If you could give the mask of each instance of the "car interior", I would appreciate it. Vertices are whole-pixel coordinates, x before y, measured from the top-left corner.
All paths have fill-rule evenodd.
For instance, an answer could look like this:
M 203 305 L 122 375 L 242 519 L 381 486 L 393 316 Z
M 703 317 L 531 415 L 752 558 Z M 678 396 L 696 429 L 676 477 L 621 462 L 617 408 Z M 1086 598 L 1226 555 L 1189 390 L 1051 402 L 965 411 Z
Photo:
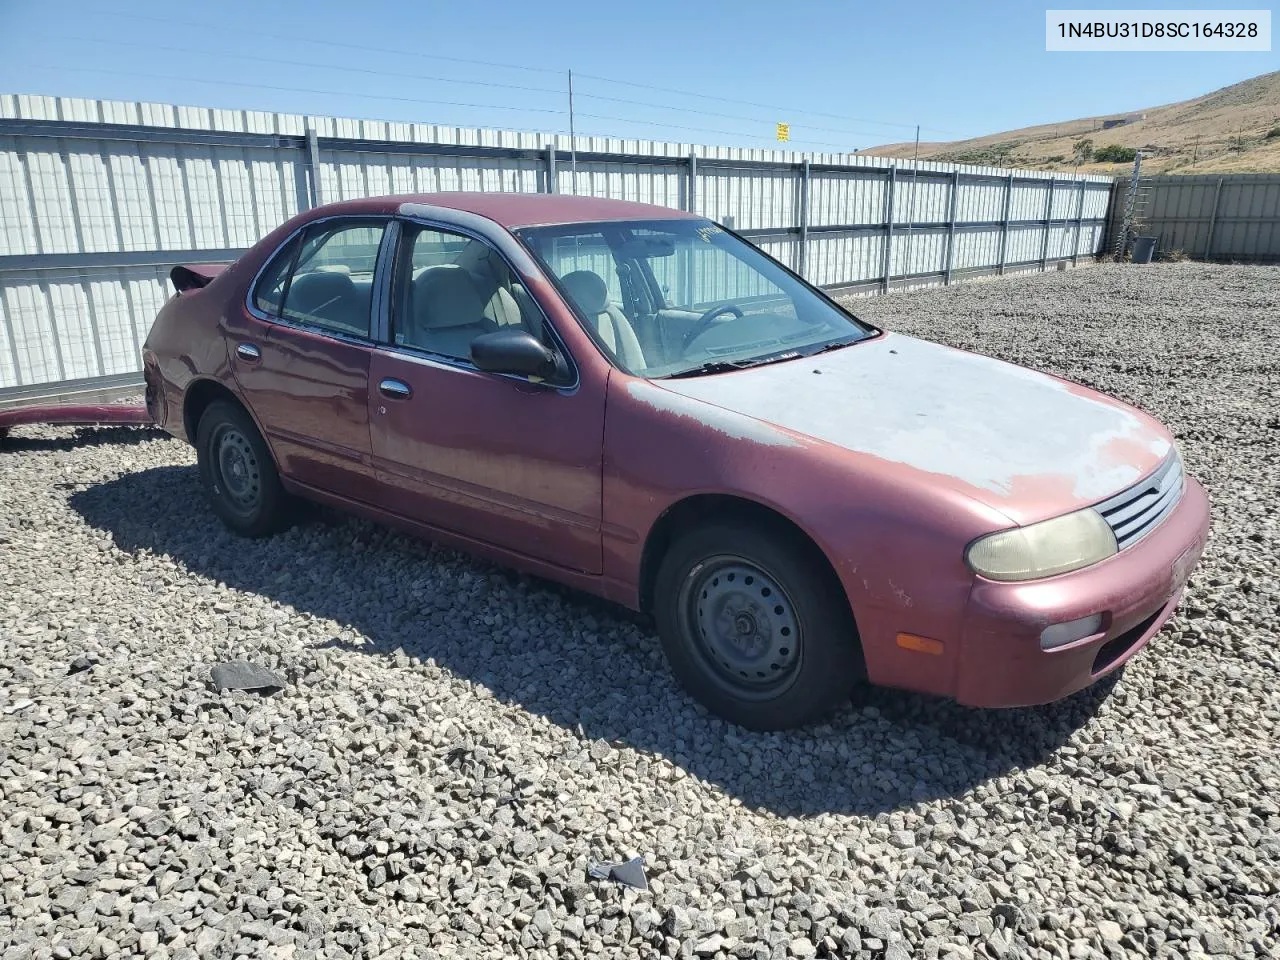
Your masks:
M 396 343 L 457 359 L 470 359 L 470 343 L 477 336 L 507 327 L 522 327 L 534 336 L 543 339 L 542 319 L 527 291 L 495 250 L 478 240 L 424 228 L 402 244 L 401 257 L 408 257 L 408 265 L 401 264 L 400 276 L 407 270 L 410 280 L 404 285 L 392 319 L 393 338 Z
M 372 273 L 353 278 L 348 270 L 329 267 L 321 267 L 309 272 L 295 274 L 289 288 L 285 316 L 302 320 L 319 321 L 321 325 L 358 336 L 368 336 L 372 288 Z
M 678 242 L 653 230 L 610 228 L 534 239 L 539 253 L 559 278 L 561 289 L 605 353 L 626 371 L 651 376 L 726 356 L 740 356 L 745 349 L 782 346 L 796 338 L 813 339 L 787 295 L 757 271 L 704 240 Z M 549 344 L 541 311 L 501 255 L 481 240 L 432 228 L 408 226 L 400 243 L 394 269 L 391 335 L 394 343 L 469 362 L 471 344 L 478 336 L 517 326 Z M 280 267 L 268 271 L 259 287 L 258 307 L 293 320 L 360 337 L 368 337 L 375 264 L 384 229 L 381 224 L 349 223 L 310 233 L 300 240 L 292 281 L 285 282 L 294 255 L 282 254 Z

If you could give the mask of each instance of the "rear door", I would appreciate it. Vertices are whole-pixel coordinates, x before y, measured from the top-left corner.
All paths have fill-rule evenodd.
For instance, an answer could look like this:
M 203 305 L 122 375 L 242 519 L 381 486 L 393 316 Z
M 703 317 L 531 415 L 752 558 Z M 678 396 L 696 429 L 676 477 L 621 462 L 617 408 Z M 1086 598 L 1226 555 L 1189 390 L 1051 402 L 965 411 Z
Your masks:
M 507 325 L 518 324 L 564 353 L 564 348 L 503 257 L 482 239 L 446 229 L 404 223 L 392 281 L 388 342 L 374 350 L 370 369 L 372 452 L 385 504 L 392 512 L 578 572 L 601 572 L 601 474 L 604 398 L 599 387 L 573 383 L 559 388 L 479 371 L 470 361 L 469 343 L 474 337 Z
M 312 223 L 297 235 L 266 266 L 244 309 L 243 329 L 230 331 L 229 351 L 234 372 L 243 395 L 262 428 L 284 474 L 294 481 L 359 501 L 375 500 L 369 431 L 369 371 L 373 343 L 377 266 L 388 224 L 387 219 L 333 218 Z

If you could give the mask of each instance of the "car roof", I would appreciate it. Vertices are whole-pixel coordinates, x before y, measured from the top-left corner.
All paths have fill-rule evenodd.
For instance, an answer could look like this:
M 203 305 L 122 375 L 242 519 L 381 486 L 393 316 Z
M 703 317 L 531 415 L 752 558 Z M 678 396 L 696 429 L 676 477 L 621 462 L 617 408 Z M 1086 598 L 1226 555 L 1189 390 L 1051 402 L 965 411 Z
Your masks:
M 352 215 L 396 212 L 403 203 L 414 203 L 443 207 L 479 215 L 510 229 L 530 226 L 626 220 L 699 219 L 695 214 L 661 206 L 600 198 L 551 194 L 463 192 L 443 192 L 379 197 L 328 204 L 310 211 L 315 216 Z

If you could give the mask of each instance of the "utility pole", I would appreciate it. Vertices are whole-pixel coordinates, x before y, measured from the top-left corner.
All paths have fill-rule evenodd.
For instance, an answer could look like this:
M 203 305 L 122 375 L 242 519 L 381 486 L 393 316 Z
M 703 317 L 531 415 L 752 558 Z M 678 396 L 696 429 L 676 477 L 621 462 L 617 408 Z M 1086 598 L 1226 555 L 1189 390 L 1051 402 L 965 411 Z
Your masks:
M 571 68 L 568 72 L 568 94 L 570 133 L 571 185 L 571 191 L 575 196 L 577 192 L 576 169 L 576 142 L 574 108 L 572 72 Z

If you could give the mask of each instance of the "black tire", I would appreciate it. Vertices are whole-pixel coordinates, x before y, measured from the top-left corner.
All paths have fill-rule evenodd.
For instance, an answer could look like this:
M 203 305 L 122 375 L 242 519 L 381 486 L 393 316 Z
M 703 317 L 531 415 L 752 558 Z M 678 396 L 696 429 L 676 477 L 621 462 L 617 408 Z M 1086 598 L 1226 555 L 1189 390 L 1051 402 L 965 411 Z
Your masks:
M 660 565 L 655 584 L 654 613 L 665 653 L 678 680 L 686 690 L 717 714 L 746 728 L 781 731 L 818 720 L 846 699 L 865 674 L 858 634 L 841 587 L 814 547 L 786 530 L 716 523 L 690 532 L 672 544 Z
M 201 416 L 197 429 L 196 446 L 200 478 L 213 510 L 227 527 L 241 536 L 255 538 L 267 536 L 286 527 L 291 517 L 291 501 L 282 486 L 268 447 L 247 412 L 235 402 L 220 400 L 211 403 Z

